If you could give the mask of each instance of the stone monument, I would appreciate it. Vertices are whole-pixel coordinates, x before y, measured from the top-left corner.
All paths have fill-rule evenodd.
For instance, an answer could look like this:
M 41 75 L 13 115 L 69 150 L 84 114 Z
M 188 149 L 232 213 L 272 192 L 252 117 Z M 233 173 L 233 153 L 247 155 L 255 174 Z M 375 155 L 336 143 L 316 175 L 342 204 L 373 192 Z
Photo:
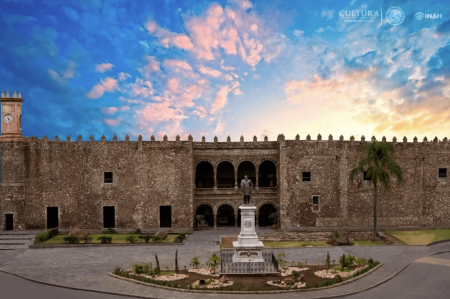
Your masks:
M 241 182 L 241 186 L 244 199 L 244 204 L 239 207 L 241 211 L 241 230 L 237 241 L 233 242 L 233 246 L 235 250 L 233 258 L 233 262 L 264 263 L 263 252 L 264 245 L 258 238 L 255 229 L 255 217 L 256 207 L 252 204 L 251 197 L 251 193 L 253 185 L 246 175 Z

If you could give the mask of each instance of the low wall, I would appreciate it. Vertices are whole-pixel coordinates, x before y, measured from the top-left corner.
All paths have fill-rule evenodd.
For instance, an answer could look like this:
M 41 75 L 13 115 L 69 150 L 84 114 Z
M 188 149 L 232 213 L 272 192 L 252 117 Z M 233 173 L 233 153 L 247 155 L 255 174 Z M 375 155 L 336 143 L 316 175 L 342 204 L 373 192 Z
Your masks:
M 330 241 L 331 236 L 334 234 L 334 230 L 329 232 L 266 232 L 258 234 L 260 241 L 319 241 Z M 349 231 L 348 233 L 351 241 L 361 241 L 370 240 L 373 236 L 373 232 L 355 232 Z

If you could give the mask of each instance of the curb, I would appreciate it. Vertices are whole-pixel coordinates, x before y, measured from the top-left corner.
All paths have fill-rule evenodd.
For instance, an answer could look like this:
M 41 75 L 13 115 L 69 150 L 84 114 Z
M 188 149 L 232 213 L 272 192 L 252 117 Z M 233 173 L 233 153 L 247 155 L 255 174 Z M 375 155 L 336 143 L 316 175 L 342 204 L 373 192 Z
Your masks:
M 381 263 L 376 266 L 370 270 L 363 274 L 348 280 L 328 286 L 324 287 L 307 289 L 301 288 L 301 289 L 265 291 L 212 291 L 206 290 L 186 289 L 182 289 L 170 287 L 163 286 L 145 282 L 138 281 L 133 279 L 120 276 L 112 273 L 108 273 L 109 276 L 126 281 L 147 286 L 164 289 L 176 292 L 202 293 L 211 294 L 240 294 L 244 295 L 251 294 L 270 294 L 291 293 L 306 292 L 323 290 L 332 288 L 344 285 L 355 281 L 366 276 L 382 266 Z M 320 297 L 323 298 L 329 298 L 327 297 Z
M 103 291 L 85 289 L 54 284 L 41 281 L 29 278 L 13 273 L 0 269 L 0 272 L 6 273 L 18 277 L 22 278 L 26 280 L 51 286 L 69 289 L 76 290 L 91 292 L 108 294 L 125 296 L 137 298 L 141 298 L 160 299 L 156 297 L 146 297 L 134 295 L 115 293 Z M 325 297 L 312 297 L 312 299 L 329 298 L 336 298 L 346 296 L 363 292 L 378 286 L 388 281 L 399 274 L 401 272 L 412 263 L 423 257 L 431 256 L 444 253 L 449 253 L 450 250 L 444 250 L 446 251 L 441 251 L 424 256 L 412 261 L 395 273 L 388 278 L 376 284 L 361 290 L 340 295 L 333 295 Z M 371 273 L 371 271 L 382 265 L 381 263 L 374 268 L 367 272 L 365 274 Z M 359 278 L 364 277 L 363 275 Z
M 450 242 L 450 239 L 446 239 L 438 241 L 437 241 L 430 243 L 424 246 L 430 246 L 439 244 L 443 243 Z
M 96 247 L 104 247 L 127 246 L 166 246 L 181 245 L 185 245 L 185 244 L 187 240 L 187 235 L 186 237 L 182 243 L 162 243 L 158 242 L 152 243 L 144 243 L 132 244 L 128 243 L 114 244 L 100 244 L 102 243 L 94 244 L 90 243 L 86 244 L 83 243 L 79 244 L 33 244 L 29 245 L 28 249 L 40 249 L 63 248 L 80 248 L 91 247 L 89 248 Z

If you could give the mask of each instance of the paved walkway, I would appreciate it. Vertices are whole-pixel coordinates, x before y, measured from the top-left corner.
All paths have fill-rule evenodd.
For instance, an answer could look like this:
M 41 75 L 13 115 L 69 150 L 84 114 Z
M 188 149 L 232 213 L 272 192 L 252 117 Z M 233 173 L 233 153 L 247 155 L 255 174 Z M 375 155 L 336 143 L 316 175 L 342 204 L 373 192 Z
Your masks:
M 163 246 L 152 246 L 81 248 L 68 248 L 15 250 L 15 255 L 11 254 L 8 258 L 3 258 L 3 252 L 0 252 L 0 270 L 19 275 L 27 278 L 52 284 L 75 288 L 110 292 L 119 294 L 155 298 L 198 298 L 199 294 L 193 293 L 184 293 L 143 286 L 112 278 L 106 275 L 116 267 L 129 268 L 133 263 L 146 262 L 155 263 L 154 254 L 157 253 L 162 267 L 168 266 L 173 267 L 174 255 L 177 248 L 180 267 L 187 266 L 193 256 L 198 256 L 203 264 L 213 252 L 219 252 L 218 236 L 238 234 L 238 230 L 223 230 L 215 231 L 205 231 L 195 232 L 189 236 L 185 245 Z M 277 298 L 290 298 L 294 296 L 304 298 L 318 298 L 349 294 L 353 292 L 363 290 L 379 283 L 390 277 L 411 262 L 437 252 L 450 251 L 450 243 L 444 243 L 428 247 L 422 246 L 382 246 L 307 248 L 283 249 L 274 250 L 275 255 L 282 252 L 286 254 L 286 260 L 295 262 L 308 260 L 309 264 L 318 260 L 324 260 L 328 250 L 332 259 L 338 260 L 343 253 L 377 260 L 385 264 L 373 273 L 353 283 L 331 289 L 299 293 L 295 295 L 291 293 L 277 294 Z M 443 273 L 447 271 L 450 267 L 423 263 L 414 263 L 414 267 L 444 267 Z M 275 295 L 258 295 L 239 295 L 239 298 L 252 298 L 271 297 Z M 232 295 L 222 294 L 214 294 L 207 297 L 222 298 L 236 298 Z

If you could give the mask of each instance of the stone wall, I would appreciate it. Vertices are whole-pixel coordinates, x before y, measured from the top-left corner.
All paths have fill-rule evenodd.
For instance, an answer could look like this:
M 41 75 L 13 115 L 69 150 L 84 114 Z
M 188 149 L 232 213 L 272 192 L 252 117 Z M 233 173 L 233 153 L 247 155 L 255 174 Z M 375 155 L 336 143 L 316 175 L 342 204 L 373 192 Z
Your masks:
M 335 231 L 330 231 L 328 232 L 264 232 L 258 234 L 260 241 L 273 241 L 277 242 L 284 241 L 323 241 L 328 242 Z M 373 237 L 373 232 L 347 231 L 348 235 L 351 241 L 370 241 Z
M 15 213 L 15 229 L 44 229 L 46 225 L 46 206 L 59 206 L 59 228 L 65 229 L 75 226 L 99 230 L 103 225 L 102 206 L 115 206 L 116 228 L 152 228 L 159 227 L 159 205 L 172 205 L 172 228 L 191 228 L 193 193 L 191 184 L 193 173 L 192 142 L 90 142 L 54 141 L 31 138 L 22 143 L 1 143 L 2 167 L 2 187 L 0 193 L 2 200 L 1 213 Z M 104 171 L 113 171 L 114 184 L 103 184 L 103 175 Z M 14 186 L 20 183 L 24 186 Z

